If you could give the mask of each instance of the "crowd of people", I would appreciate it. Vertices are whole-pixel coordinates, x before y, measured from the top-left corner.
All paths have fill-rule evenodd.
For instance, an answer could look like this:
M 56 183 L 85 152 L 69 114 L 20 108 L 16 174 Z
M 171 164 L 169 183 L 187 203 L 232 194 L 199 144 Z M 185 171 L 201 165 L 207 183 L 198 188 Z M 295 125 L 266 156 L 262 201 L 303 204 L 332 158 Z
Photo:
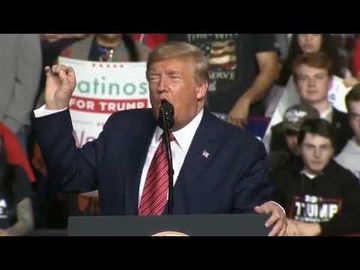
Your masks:
M 264 213 L 270 216 L 266 224 L 271 235 L 306 236 L 331 235 L 351 235 L 360 233 L 360 74 L 359 70 L 360 38 L 357 34 L 347 34 L 344 46 L 344 34 L 203 34 L 2 34 L 0 40 L 2 64 L 0 114 L 0 235 L 26 235 L 37 229 L 66 229 L 68 217 L 76 215 L 160 215 L 167 212 L 167 196 L 156 192 L 155 176 L 164 174 L 159 168 L 154 168 L 162 145 L 162 129 L 157 127 L 158 109 L 163 98 L 174 106 L 174 126 L 171 130 L 174 171 L 174 214 Z M 72 68 L 56 64 L 59 56 L 95 62 L 147 62 L 146 76 L 152 108 L 117 112 L 110 117 L 99 137 L 81 148 L 76 147 L 73 138 L 69 103 L 76 84 L 76 75 Z M 251 126 L 254 120 L 262 119 L 266 129 L 263 134 L 252 134 Z M 119 140 L 128 147 L 118 145 Z

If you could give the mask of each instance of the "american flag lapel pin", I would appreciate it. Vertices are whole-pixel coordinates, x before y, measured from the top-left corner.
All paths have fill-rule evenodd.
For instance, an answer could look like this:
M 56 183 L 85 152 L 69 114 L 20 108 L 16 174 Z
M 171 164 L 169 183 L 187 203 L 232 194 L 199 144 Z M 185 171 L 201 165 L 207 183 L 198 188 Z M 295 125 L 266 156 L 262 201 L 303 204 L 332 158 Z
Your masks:
M 209 153 L 205 150 L 202 152 L 202 156 L 206 158 L 210 157 L 209 156 Z

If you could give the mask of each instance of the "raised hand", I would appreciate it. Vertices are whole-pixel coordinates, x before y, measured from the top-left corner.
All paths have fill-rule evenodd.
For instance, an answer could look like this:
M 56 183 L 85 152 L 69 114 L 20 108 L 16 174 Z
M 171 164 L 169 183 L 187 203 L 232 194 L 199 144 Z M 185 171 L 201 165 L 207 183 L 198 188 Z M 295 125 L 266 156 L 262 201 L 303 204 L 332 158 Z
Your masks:
M 46 109 L 55 110 L 66 109 L 69 105 L 70 99 L 72 94 L 75 89 L 76 83 L 76 79 L 74 70 L 68 66 L 59 65 L 55 65 L 51 67 L 45 67 L 46 77 L 45 97 Z

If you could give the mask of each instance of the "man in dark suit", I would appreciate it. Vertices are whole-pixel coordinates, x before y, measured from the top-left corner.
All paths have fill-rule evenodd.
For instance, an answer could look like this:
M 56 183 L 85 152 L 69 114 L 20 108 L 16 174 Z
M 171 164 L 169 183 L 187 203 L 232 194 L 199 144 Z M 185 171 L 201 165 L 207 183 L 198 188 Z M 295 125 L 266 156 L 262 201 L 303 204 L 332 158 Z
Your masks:
M 72 133 L 73 129 L 68 108 L 69 101 L 76 84 L 75 74 L 71 67 L 59 66 L 47 67 L 46 105 L 35 111 L 35 131 L 47 165 L 50 178 L 66 191 L 87 192 L 98 188 L 102 215 L 133 215 L 162 214 L 166 209 L 166 195 L 164 204 L 160 205 L 158 197 L 144 205 L 145 198 L 149 192 L 157 193 L 158 184 L 154 183 L 149 189 L 147 181 L 154 180 L 153 166 L 157 161 L 157 153 L 161 145 L 161 135 L 163 130 L 157 125 L 161 100 L 167 99 L 174 107 L 174 125 L 171 130 L 174 139 L 171 143 L 174 169 L 174 214 L 208 214 L 257 212 L 271 215 L 264 226 L 271 227 L 270 235 L 284 235 L 286 228 L 285 212 L 277 203 L 270 201 L 273 190 L 266 171 L 266 154 L 262 143 L 244 131 L 216 118 L 204 108 L 208 85 L 208 64 L 206 59 L 198 48 L 187 43 L 178 42 L 162 44 L 150 54 L 147 66 L 147 77 L 149 84 L 152 109 L 144 109 L 116 112 L 108 119 L 99 138 L 77 150 Z M 163 173 L 155 173 L 158 179 L 163 178 Z M 153 211 L 147 212 L 144 208 L 153 207 Z

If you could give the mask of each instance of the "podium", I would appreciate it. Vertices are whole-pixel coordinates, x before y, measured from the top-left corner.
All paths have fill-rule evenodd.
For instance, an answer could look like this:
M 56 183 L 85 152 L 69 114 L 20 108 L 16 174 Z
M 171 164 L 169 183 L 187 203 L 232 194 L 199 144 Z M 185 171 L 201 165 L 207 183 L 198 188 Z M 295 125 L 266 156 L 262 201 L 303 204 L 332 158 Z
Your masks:
M 218 214 L 216 215 L 176 215 L 154 216 L 84 216 L 70 217 L 68 227 L 68 236 L 162 236 L 268 236 L 269 230 L 264 225 L 269 216 L 256 214 Z

